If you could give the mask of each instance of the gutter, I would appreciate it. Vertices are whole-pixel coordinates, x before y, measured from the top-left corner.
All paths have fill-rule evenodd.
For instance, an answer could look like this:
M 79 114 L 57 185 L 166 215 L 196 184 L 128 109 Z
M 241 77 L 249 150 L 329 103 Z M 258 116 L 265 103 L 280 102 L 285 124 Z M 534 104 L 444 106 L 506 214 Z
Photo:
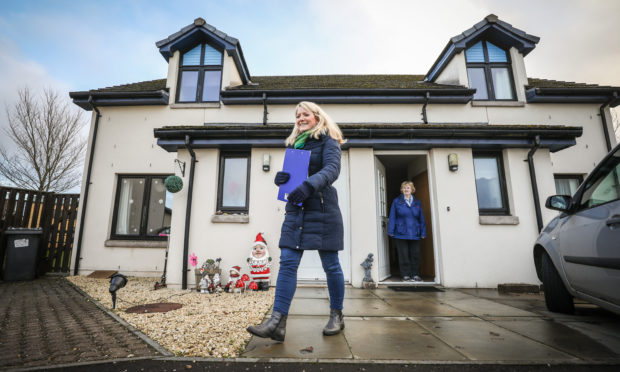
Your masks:
M 92 96 L 89 95 L 88 102 L 92 108 L 96 113 L 96 117 L 94 125 L 92 141 L 90 145 L 90 151 L 88 164 L 86 178 L 83 200 L 79 200 L 81 213 L 80 220 L 80 228 L 78 234 L 74 268 L 74 275 L 78 275 L 80 260 L 81 249 L 86 210 L 87 205 L 92 167 L 97 134 L 98 130 L 98 125 L 101 115 L 99 110 L 96 106 Z
M 540 138 L 537 134 L 534 140 L 534 145 L 528 153 L 527 158 L 529 169 L 531 184 L 534 201 L 535 210 L 538 229 L 538 232 L 542 231 L 543 226 L 541 208 L 539 198 L 539 194 L 537 184 L 534 164 L 533 160 L 533 156 L 541 144 Z
M 422 108 L 422 116 L 423 122 L 424 124 L 428 124 L 428 121 L 426 108 L 428 103 L 430 99 L 430 92 L 427 91 L 426 94 L 426 98 L 424 102 L 424 104 Z
M 191 213 L 194 175 L 196 159 L 195 153 L 190 145 L 191 139 L 189 135 L 185 135 L 185 147 L 190 154 L 191 158 L 189 178 L 188 192 L 186 210 L 184 240 L 183 259 L 182 274 L 183 272 L 182 281 L 182 289 L 187 289 L 188 254 L 189 236 L 190 231 Z
M 600 106 L 599 111 L 601 117 L 601 121 L 606 144 L 607 148 L 607 152 L 610 152 L 612 148 L 611 143 L 610 134 L 608 128 L 605 112 L 605 108 L 609 106 L 618 98 L 618 94 L 617 92 L 613 92 L 613 97 L 608 101 L 604 103 Z
M 475 89 L 458 88 L 460 89 L 448 88 L 444 89 L 297 89 L 275 90 L 229 90 L 221 92 L 221 100 L 225 105 L 244 104 L 295 104 L 302 100 L 306 100 L 321 103 L 330 103 L 334 104 L 345 103 L 371 104 L 376 103 L 396 104 L 405 103 L 466 103 L 472 100 Z

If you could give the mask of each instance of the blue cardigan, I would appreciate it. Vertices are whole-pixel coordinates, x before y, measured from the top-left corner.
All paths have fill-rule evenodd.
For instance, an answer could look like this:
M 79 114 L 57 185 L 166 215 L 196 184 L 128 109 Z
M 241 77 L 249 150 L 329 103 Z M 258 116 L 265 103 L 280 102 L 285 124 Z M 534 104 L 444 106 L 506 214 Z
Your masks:
M 418 240 L 422 239 L 426 237 L 426 229 L 425 220 L 423 215 L 421 202 L 412 195 L 413 200 L 410 207 L 406 202 L 402 193 L 393 201 L 390 212 L 388 226 L 388 235 L 397 239 Z

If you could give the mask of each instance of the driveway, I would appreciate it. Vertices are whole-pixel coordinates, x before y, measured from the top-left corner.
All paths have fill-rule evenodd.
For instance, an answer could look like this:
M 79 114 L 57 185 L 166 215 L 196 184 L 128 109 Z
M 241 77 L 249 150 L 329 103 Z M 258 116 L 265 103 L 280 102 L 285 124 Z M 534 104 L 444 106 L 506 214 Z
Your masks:
M 154 357 L 160 355 L 157 351 L 78 292 L 62 277 L 44 277 L 33 281 L 23 282 L 0 282 L 0 370 L 12 367 L 32 367 L 131 357 Z

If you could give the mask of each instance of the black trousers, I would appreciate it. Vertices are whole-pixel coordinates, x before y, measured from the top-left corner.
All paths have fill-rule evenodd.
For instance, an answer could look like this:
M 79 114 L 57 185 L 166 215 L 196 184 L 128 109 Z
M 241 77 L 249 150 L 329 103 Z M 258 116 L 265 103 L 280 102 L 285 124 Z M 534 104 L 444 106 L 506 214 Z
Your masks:
M 395 239 L 398 256 L 400 272 L 402 277 L 408 276 L 410 277 L 419 276 L 420 274 L 419 267 L 420 269 L 420 241 L 418 240 Z

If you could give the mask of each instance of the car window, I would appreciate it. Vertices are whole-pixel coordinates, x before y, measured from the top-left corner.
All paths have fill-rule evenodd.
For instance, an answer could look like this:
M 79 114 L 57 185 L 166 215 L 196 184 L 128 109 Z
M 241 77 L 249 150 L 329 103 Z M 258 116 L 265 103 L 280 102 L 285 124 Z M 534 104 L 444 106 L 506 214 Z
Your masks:
M 598 205 L 603 204 L 620 199 L 620 148 L 612 156 L 608 158 L 604 164 L 593 173 L 591 178 L 586 183 L 580 204 L 581 208 L 590 208 Z

